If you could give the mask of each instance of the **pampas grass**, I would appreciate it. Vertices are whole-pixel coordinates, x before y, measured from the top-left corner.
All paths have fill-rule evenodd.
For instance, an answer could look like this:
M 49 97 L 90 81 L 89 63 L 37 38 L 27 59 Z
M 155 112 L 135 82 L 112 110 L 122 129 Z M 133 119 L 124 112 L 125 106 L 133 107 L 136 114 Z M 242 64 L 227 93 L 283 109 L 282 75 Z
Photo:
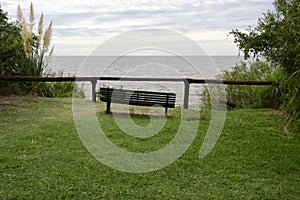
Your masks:
M 52 35 L 52 20 L 49 25 L 44 34 L 43 39 L 43 48 L 46 50 L 48 50 L 50 43 Z
M 30 5 L 29 20 L 27 21 L 24 16 L 21 8 L 18 4 L 17 13 L 17 20 L 20 27 L 22 31 L 22 36 L 25 55 L 30 59 L 31 63 L 30 67 L 32 67 L 35 69 L 28 70 L 31 76 L 38 76 L 47 75 L 46 71 L 48 67 L 50 60 L 52 56 L 54 47 L 50 47 L 51 43 L 52 31 L 53 22 L 51 21 L 48 27 L 45 31 L 43 30 L 44 22 L 44 17 L 43 12 L 40 16 L 37 29 L 37 33 L 34 32 L 36 23 L 35 22 L 35 16 L 33 4 L 31 3 Z

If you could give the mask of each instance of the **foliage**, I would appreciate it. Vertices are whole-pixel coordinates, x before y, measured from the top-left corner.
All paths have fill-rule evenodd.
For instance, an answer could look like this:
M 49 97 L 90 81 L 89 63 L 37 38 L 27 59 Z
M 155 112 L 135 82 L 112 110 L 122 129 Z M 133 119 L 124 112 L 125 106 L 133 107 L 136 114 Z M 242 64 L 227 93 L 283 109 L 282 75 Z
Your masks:
M 24 74 L 24 67 L 23 69 L 24 64 L 28 62 L 28 59 L 25 58 L 25 55 L 22 44 L 22 38 L 20 33 L 20 29 L 15 25 L 17 24 L 9 23 L 8 20 L 7 13 L 5 13 L 0 7 L 0 41 L 1 39 L 0 46 L 0 75 L 6 75 L 4 76 L 13 75 L 19 75 Z
M 75 82 L 54 82 L 50 83 L 37 83 L 41 85 L 37 87 L 40 88 L 42 88 L 42 90 L 38 89 L 35 91 L 40 92 L 42 92 L 37 96 L 52 97 L 72 97 L 70 96 L 81 98 L 85 98 L 85 95 L 83 89 L 83 83 L 80 88 Z M 51 76 L 55 76 L 62 77 L 64 73 L 60 72 L 58 73 L 51 73 Z
M 274 10 L 266 12 L 263 17 L 258 19 L 258 24 L 255 28 L 250 28 L 244 32 L 236 29 L 230 33 L 234 35 L 235 41 L 241 52 L 243 52 L 246 58 L 248 58 L 252 55 L 256 57 L 263 56 L 268 60 L 281 69 L 283 79 L 281 81 L 281 92 L 282 98 L 287 100 L 282 103 L 287 112 L 287 116 L 291 120 L 300 118 L 300 11 L 300 0 L 275 0 L 274 5 Z
M 238 108 L 278 108 L 279 104 L 279 92 L 277 87 L 273 86 L 257 86 L 235 85 L 227 85 L 226 88 L 226 93 L 228 101 L 233 102 L 237 105 Z M 267 62 L 257 62 L 253 63 L 248 66 L 246 62 L 243 62 L 233 67 L 231 70 L 225 70 L 222 75 L 219 76 L 220 79 L 227 80 L 250 80 L 259 81 L 270 80 L 274 81 L 279 79 L 279 75 L 275 68 Z
M 32 85 L 31 84 L 30 92 L 29 94 L 37 96 L 52 97 L 68 97 L 72 96 L 73 92 L 73 88 L 76 92 L 77 97 L 79 97 L 84 98 L 84 94 L 82 91 L 78 90 L 78 87 L 76 87 L 74 82 L 55 82 L 47 83 L 43 82 L 39 82 Z
M 27 22 L 23 16 L 22 9 L 18 6 L 18 23 L 9 23 L 7 15 L 0 7 L 0 37 L 1 41 L 0 46 L 0 75 L 9 76 L 56 76 L 58 74 L 50 72 L 47 68 L 53 52 L 53 46 L 50 50 L 50 45 L 52 30 L 52 21 L 48 27 L 44 32 L 43 27 L 43 13 L 40 17 L 37 30 L 37 34 L 34 33 L 35 18 L 34 15 L 33 5 L 31 3 L 29 22 Z M 84 94 L 81 89 L 77 87 L 74 83 L 68 82 L 49 83 L 21 82 L 10 82 L 0 81 L 0 95 L 21 94 L 27 94 L 51 97 L 60 97 L 71 96 L 74 88 L 74 94 L 80 97 L 84 97 Z M 63 75 L 60 72 L 58 75 Z
M 56 82 L 52 83 L 46 83 L 44 87 L 41 88 L 44 88 L 43 93 L 41 96 L 50 97 L 69 97 L 73 95 L 73 94 L 77 97 L 84 98 L 85 96 L 82 90 L 77 86 L 76 86 L 74 82 Z
M 0 7 L 0 41 L 1 39 L 0 46 L 0 75 L 4 76 L 19 75 L 23 75 L 25 72 L 23 67 L 28 61 L 25 55 L 22 44 L 22 38 L 20 33 L 20 29 L 13 23 L 9 23 L 7 15 Z M 0 81 L 0 94 L 15 94 L 21 91 L 20 87 L 20 83 L 15 83 Z
M 213 84 L 208 84 L 203 86 L 203 90 L 202 91 L 199 95 L 201 99 L 201 106 L 200 104 L 201 110 L 207 111 L 211 109 L 218 110 L 225 110 L 226 108 L 226 96 L 224 93 L 224 87 L 223 85 Z
M 281 101 L 279 98 L 279 92 L 278 87 L 274 86 L 258 86 L 236 85 L 226 85 L 226 95 L 227 101 L 235 104 L 237 108 L 278 108 Z M 233 67 L 229 70 L 224 70 L 222 74 L 217 76 L 216 79 L 227 80 L 249 80 L 260 81 L 269 80 L 276 81 L 280 79 L 280 74 L 278 69 L 267 62 L 260 61 L 251 63 L 242 62 Z M 210 107 L 211 98 L 207 87 L 213 87 L 211 86 L 206 86 L 201 94 L 201 98 L 203 103 L 203 107 Z

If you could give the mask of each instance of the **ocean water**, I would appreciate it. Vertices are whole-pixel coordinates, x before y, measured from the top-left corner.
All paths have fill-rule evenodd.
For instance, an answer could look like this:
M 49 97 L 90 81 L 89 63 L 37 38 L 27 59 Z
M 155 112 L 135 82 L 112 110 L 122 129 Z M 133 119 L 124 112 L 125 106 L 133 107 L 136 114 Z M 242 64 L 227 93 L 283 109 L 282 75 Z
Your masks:
M 93 56 L 88 57 L 78 56 L 57 56 L 52 58 L 52 61 L 49 68 L 54 72 L 58 72 L 63 73 L 64 76 L 91 76 L 95 77 L 106 76 L 114 77 L 163 78 L 188 78 L 211 79 L 222 72 L 222 70 L 228 70 L 233 66 L 243 60 L 241 57 L 235 56 L 190 56 L 186 57 L 174 56 L 122 56 L 118 57 L 108 56 L 103 56 L 99 57 Z M 179 82 L 145 82 L 105 81 L 98 81 L 97 88 L 103 85 L 128 89 L 171 92 L 176 93 L 177 97 L 176 106 L 183 106 L 183 98 L 184 84 Z M 196 85 L 192 84 L 190 88 L 189 105 L 190 108 L 197 107 L 200 103 L 199 95 L 203 89 L 203 85 Z M 90 83 L 86 82 L 77 84 L 82 84 L 87 98 L 91 98 L 91 87 Z

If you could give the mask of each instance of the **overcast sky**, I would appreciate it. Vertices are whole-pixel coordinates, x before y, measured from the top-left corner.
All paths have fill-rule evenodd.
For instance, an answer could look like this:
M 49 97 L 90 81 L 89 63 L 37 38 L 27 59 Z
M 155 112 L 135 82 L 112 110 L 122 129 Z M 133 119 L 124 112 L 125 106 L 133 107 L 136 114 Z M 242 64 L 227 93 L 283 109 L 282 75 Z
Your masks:
M 126 31 L 142 28 L 162 28 L 176 31 L 188 37 L 196 42 L 200 45 L 211 55 L 237 55 L 238 51 L 233 42 L 232 36 L 227 36 L 230 31 L 237 28 L 243 30 L 250 26 L 255 26 L 257 22 L 257 18 L 262 16 L 263 13 L 272 8 L 272 0 L 159 0 L 93 0 L 84 1 L 82 0 L 63 0 L 57 1 L 53 0 L 49 1 L 39 0 L 0 0 L 2 9 L 8 13 L 11 20 L 15 19 L 18 4 L 20 5 L 26 18 L 29 11 L 30 2 L 33 2 L 37 19 L 43 11 L 46 25 L 51 20 L 54 22 L 52 43 L 55 47 L 55 55 L 88 55 L 100 44 L 116 35 Z

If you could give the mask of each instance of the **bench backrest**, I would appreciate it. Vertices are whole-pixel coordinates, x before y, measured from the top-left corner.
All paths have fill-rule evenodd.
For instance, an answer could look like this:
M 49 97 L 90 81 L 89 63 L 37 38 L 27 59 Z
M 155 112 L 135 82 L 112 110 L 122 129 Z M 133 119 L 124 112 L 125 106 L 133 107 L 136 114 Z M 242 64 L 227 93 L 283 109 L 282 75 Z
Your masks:
M 121 89 L 104 88 L 100 88 L 100 100 L 106 102 L 110 101 L 110 102 L 114 103 L 125 104 L 133 105 L 148 106 L 160 105 L 164 107 L 175 108 L 176 94 L 174 93 L 157 92 L 145 91 L 125 90 Z

